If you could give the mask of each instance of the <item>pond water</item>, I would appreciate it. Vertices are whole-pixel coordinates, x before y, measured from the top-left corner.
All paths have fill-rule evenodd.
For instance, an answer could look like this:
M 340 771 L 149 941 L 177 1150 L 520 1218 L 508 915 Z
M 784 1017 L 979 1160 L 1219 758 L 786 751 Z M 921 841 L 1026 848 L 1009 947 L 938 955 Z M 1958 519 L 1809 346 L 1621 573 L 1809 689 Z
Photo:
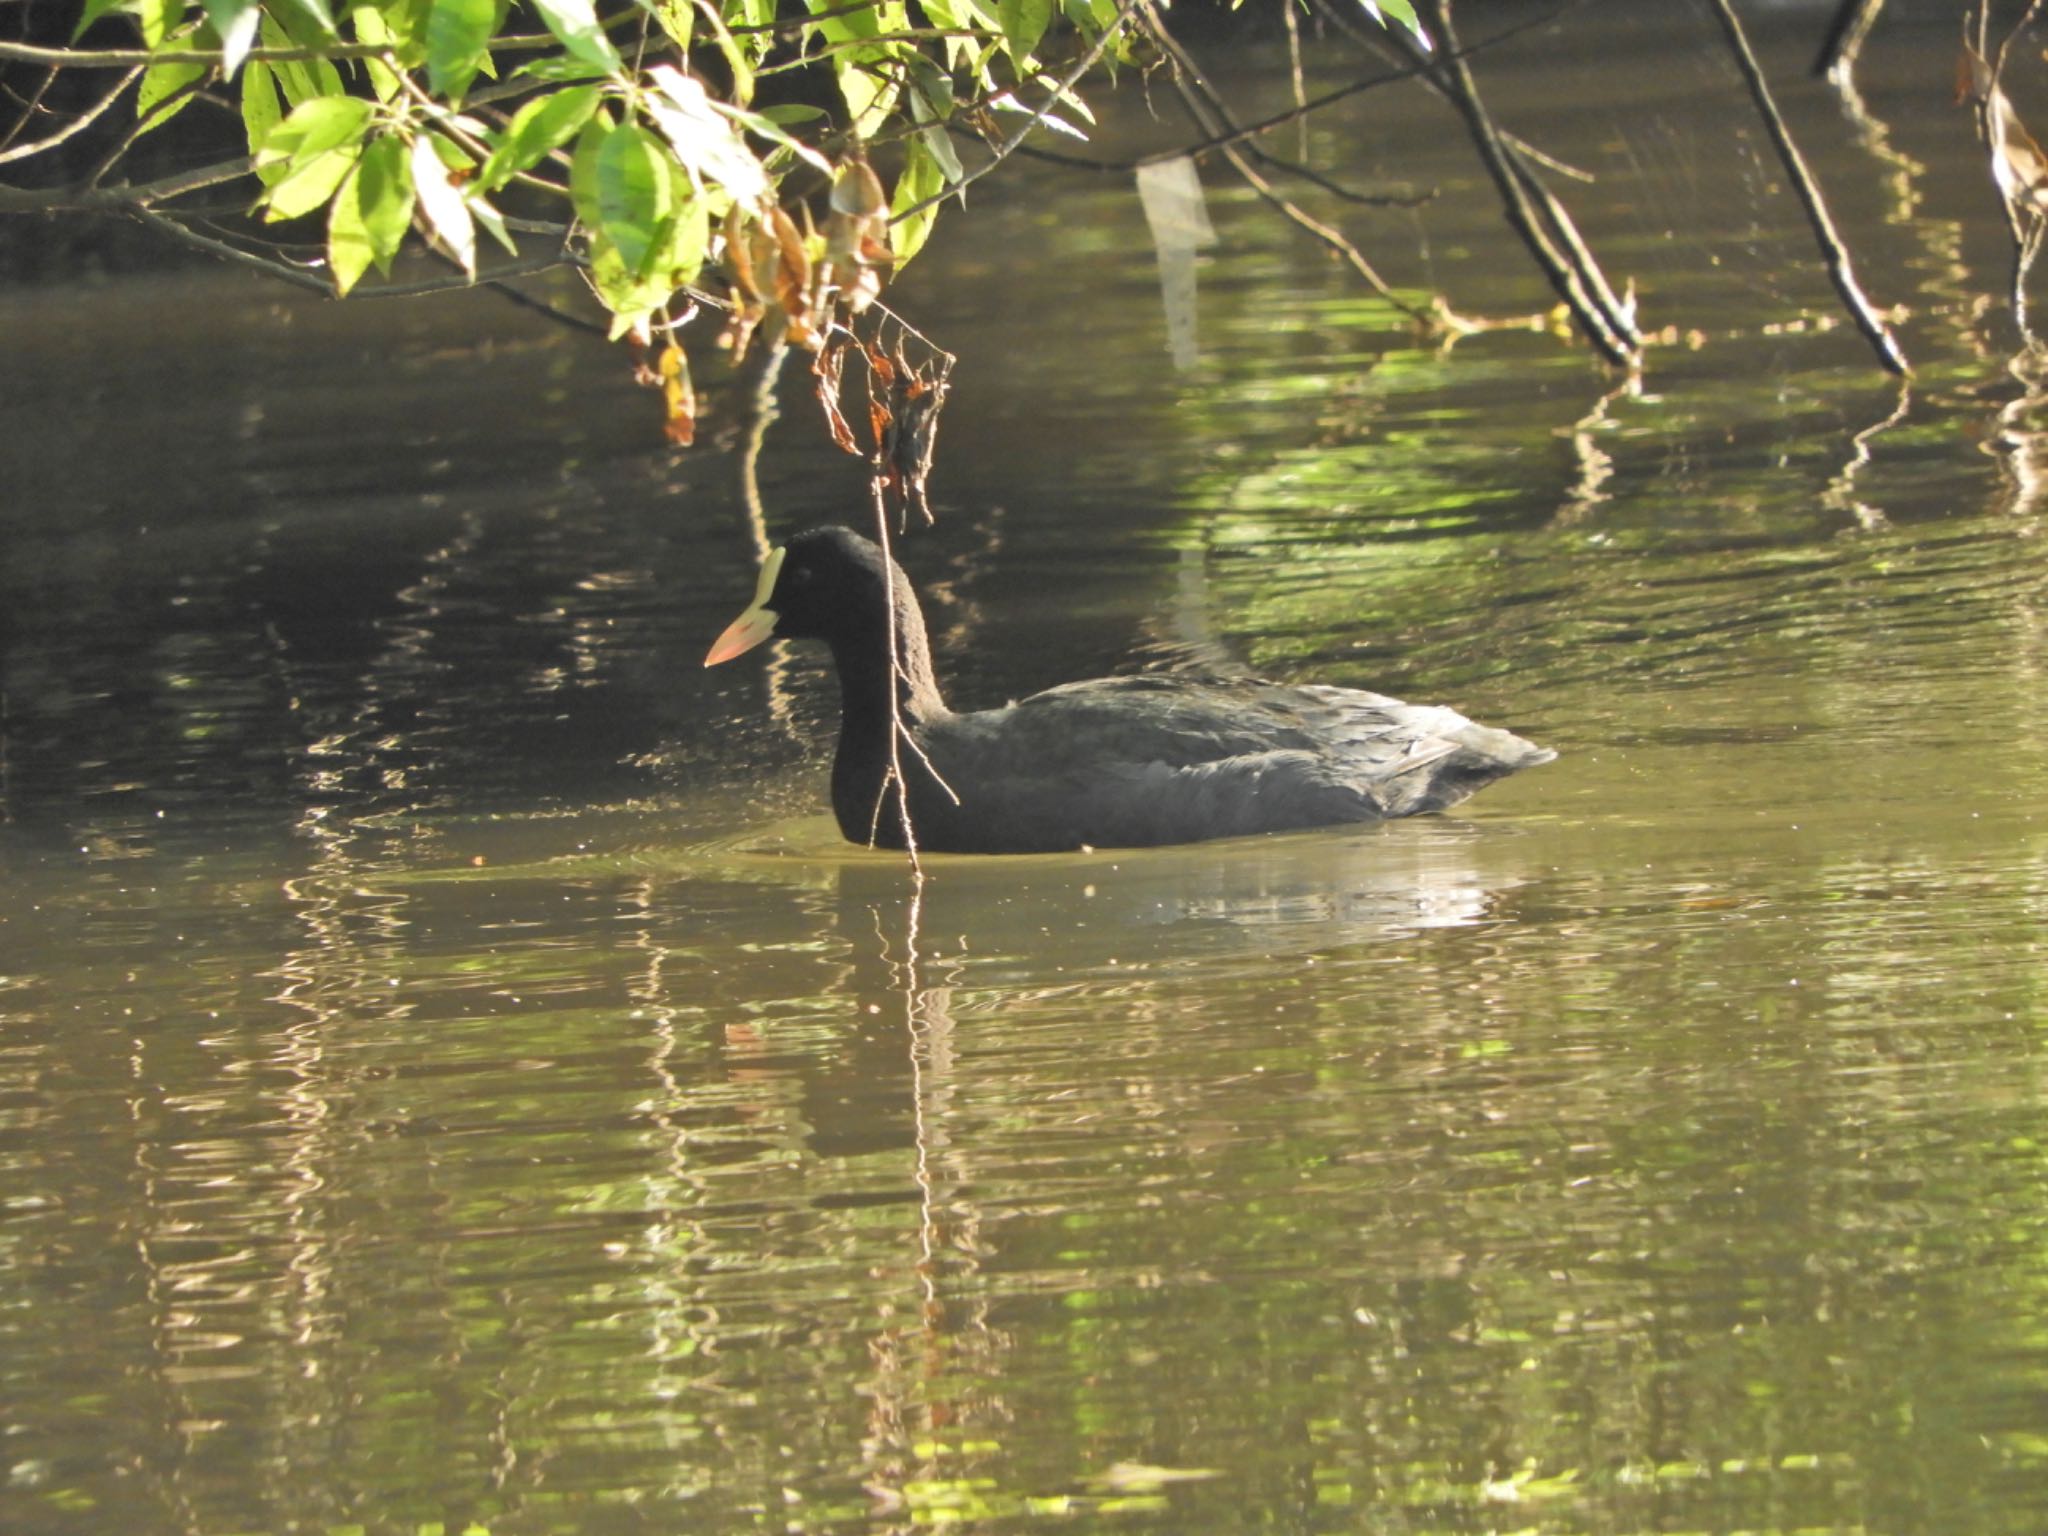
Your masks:
M 1587 7 L 1484 56 L 1480 80 L 1516 131 L 1600 179 L 1559 186 L 1664 343 L 1631 389 L 1547 330 L 1494 330 L 1437 348 L 1215 170 L 1194 369 L 1171 369 L 1147 234 L 1129 179 L 1031 163 L 983 184 L 895 288 L 895 303 L 961 358 L 934 482 L 939 525 L 907 542 L 957 703 L 1197 653 L 1458 706 L 1560 752 L 1444 819 L 1136 853 L 902 862 L 840 845 L 823 808 L 836 694 L 809 650 L 700 671 L 703 648 L 753 587 L 737 400 L 718 394 L 704 447 L 673 455 L 615 351 L 487 296 L 387 308 L 310 303 L 217 271 L 0 294 L 0 486 L 0 1528 L 13 1532 L 977 1530 L 2038 1532 L 2048 1526 L 2047 625 L 2037 399 L 2005 306 L 2006 235 L 1952 85 L 1952 20 L 1889 12 L 1865 56 L 1862 117 L 1801 73 L 1818 13 L 1785 16 L 1759 39 L 1790 118 L 1917 370 L 1904 394 L 1837 314 L 1795 206 L 1704 18 Z M 1403 285 L 1496 317 L 1548 307 L 1448 115 L 1375 91 L 1316 121 L 1311 157 L 1360 186 L 1436 188 L 1417 211 L 1319 202 Z M 760 471 L 771 532 L 865 516 L 860 466 L 825 445 L 795 368 Z M 1185 134 L 1134 96 L 1101 129 L 1109 151 L 1141 153 Z M 1262 45 L 1230 79 L 1247 112 L 1286 101 L 1284 51 Z

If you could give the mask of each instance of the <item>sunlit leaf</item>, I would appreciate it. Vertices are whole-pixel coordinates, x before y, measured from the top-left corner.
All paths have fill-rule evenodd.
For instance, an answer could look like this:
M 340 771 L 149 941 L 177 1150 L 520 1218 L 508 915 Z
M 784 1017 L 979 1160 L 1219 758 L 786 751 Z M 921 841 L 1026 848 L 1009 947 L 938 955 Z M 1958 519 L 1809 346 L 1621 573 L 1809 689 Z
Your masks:
M 492 204 L 480 197 L 472 194 L 466 199 L 474 223 L 492 237 L 506 253 L 517 258 L 520 252 L 507 227 L 503 216 Z
M 361 149 L 354 144 L 295 159 L 287 168 L 285 173 L 269 190 L 265 199 L 267 222 L 279 222 L 303 216 L 327 204 L 358 161 Z
M 257 61 L 246 66 L 246 70 L 265 69 L 270 73 L 288 108 L 293 108 L 317 96 L 345 94 L 346 86 L 336 66 L 326 58 L 306 60 L 278 60 L 268 63 Z M 313 46 L 302 39 L 292 35 L 266 14 L 258 38 L 263 46 L 282 49 L 297 46 Z
M 674 150 L 677 159 L 693 178 L 711 180 L 728 189 L 736 199 L 751 203 L 766 195 L 771 185 L 766 172 L 739 136 L 732 123 L 715 109 L 701 83 L 670 65 L 660 63 L 646 72 L 656 89 L 644 98 L 644 106 Z
M 693 39 L 697 12 L 688 0 L 644 0 L 645 7 L 653 15 L 665 34 L 673 41 L 682 52 L 687 53 Z
M 232 79 L 256 40 L 262 12 L 257 0 L 202 0 L 204 11 L 220 41 L 223 55 L 222 68 L 224 78 Z
M 777 119 L 768 115 L 729 107 L 713 102 L 712 106 L 739 126 L 790 150 L 807 163 L 827 175 L 834 175 L 834 167 L 831 161 L 814 148 L 788 133 Z
M 666 251 L 662 255 L 659 265 L 665 268 L 667 279 L 676 286 L 695 281 L 702 269 L 707 255 L 710 235 L 710 210 L 706 198 L 686 195 L 673 220 Z
M 335 18 L 327 0 L 271 0 L 272 7 L 286 23 L 296 42 L 309 45 L 313 40 L 301 35 L 306 27 L 310 26 L 322 40 L 333 41 L 338 39 L 339 33 Z
M 417 211 L 428 232 L 473 279 L 476 270 L 475 231 L 468 204 L 452 181 L 430 134 L 421 134 L 413 140 L 410 157 Z
M 595 68 L 609 72 L 622 69 L 623 64 L 613 44 L 599 25 L 592 0 L 532 0 L 548 29 L 572 57 Z
M 255 158 L 259 172 L 282 169 L 265 194 L 266 218 L 272 222 L 298 217 L 328 203 L 355 164 L 375 108 L 367 101 L 347 96 L 322 96 L 298 106 L 267 135 Z
M 1001 0 L 999 15 L 1008 53 L 1014 64 L 1021 69 L 1036 49 L 1051 22 L 1054 11 L 1054 0 Z
M 247 144 L 253 156 L 283 118 L 283 112 L 271 67 L 261 61 L 249 63 L 242 73 L 240 104 Z M 258 173 L 268 185 L 283 175 L 281 164 L 258 165 Z
M 891 202 L 892 214 L 899 216 L 890 224 L 890 236 L 898 269 L 909 262 L 926 241 L 938 211 L 938 204 L 934 203 L 906 217 L 900 217 L 906 210 L 935 197 L 945 189 L 945 178 L 921 137 L 909 141 L 903 170 L 897 182 Z
M 376 138 L 365 148 L 355 170 L 338 191 L 331 206 L 329 228 L 329 259 L 338 294 L 345 296 L 372 264 L 387 275 L 411 220 L 414 196 L 405 145 L 394 136 Z
M 628 268 L 614 244 L 600 233 L 591 243 L 588 271 L 589 278 L 599 297 L 614 314 L 609 336 L 613 341 L 630 332 L 640 333 L 644 340 L 648 316 L 668 300 L 672 292 L 664 275 L 654 279 L 643 278 Z
M 430 90 L 452 103 L 459 101 L 478 72 L 484 67 L 497 18 L 496 0 L 432 0 L 426 27 L 427 62 Z
M 116 8 L 123 8 L 124 0 L 87 0 L 81 11 L 80 17 L 71 34 L 71 42 L 75 44 L 94 24 Z
M 144 42 L 151 49 L 157 48 L 176 28 L 185 11 L 185 0 L 134 0 L 130 8 L 135 16 Z
M 357 41 L 370 45 L 390 48 L 401 53 L 408 51 L 408 39 L 400 34 L 383 11 L 373 5 L 359 5 L 350 12 Z M 372 88 L 379 100 L 390 101 L 401 88 L 398 74 L 382 59 L 370 58 L 363 61 Z
M 271 130 L 254 156 L 259 167 L 308 158 L 362 139 L 374 112 L 372 104 L 359 98 L 343 96 L 323 96 L 300 105 Z
M 855 134 L 862 137 L 875 133 L 882 127 L 898 96 L 900 88 L 891 72 L 897 67 L 897 51 L 887 45 L 878 45 L 873 49 L 864 49 L 839 55 L 835 60 L 835 74 L 848 110 L 850 123 Z
M 885 30 L 898 31 L 907 18 L 901 17 L 901 4 L 875 4 L 852 9 L 841 0 L 807 0 L 809 10 L 815 15 L 814 30 L 829 42 L 838 43 L 856 42 L 871 38 Z
M 153 130 L 168 121 L 194 99 L 193 87 L 211 72 L 207 65 L 168 62 L 147 66 L 138 87 L 136 113 L 139 132 Z M 167 48 L 181 48 L 193 41 L 193 28 L 188 27 L 164 39 Z
M 612 72 L 626 68 L 611 40 L 598 25 L 598 14 L 592 0 L 532 0 L 532 7 L 539 11 L 548 28 L 570 56 L 598 71 Z
M 1361 7 L 1384 27 L 1387 16 L 1391 16 L 1410 31 L 1424 51 L 1429 51 L 1433 46 L 1427 32 L 1421 23 L 1410 0 L 1360 0 Z
M 669 160 L 658 140 L 636 124 L 626 124 L 607 135 L 597 154 L 595 166 L 597 225 L 615 246 L 627 268 L 637 276 L 645 274 L 649 255 L 674 205 Z
M 607 114 L 600 109 L 580 130 L 571 161 L 570 191 L 572 204 L 579 219 L 587 229 L 597 233 L 600 227 L 600 209 L 598 195 L 597 160 L 604 143 L 614 129 Z
M 495 189 L 520 172 L 526 171 L 579 133 L 596 108 L 601 92 L 595 87 L 572 87 L 530 100 L 517 113 L 479 175 L 479 186 L 486 190 Z
M 338 296 L 346 296 L 376 260 L 376 252 L 364 205 L 364 182 L 372 159 L 387 143 L 397 150 L 403 164 L 403 150 L 396 140 L 385 138 L 370 146 L 335 196 L 330 208 L 328 234 L 328 260 Z

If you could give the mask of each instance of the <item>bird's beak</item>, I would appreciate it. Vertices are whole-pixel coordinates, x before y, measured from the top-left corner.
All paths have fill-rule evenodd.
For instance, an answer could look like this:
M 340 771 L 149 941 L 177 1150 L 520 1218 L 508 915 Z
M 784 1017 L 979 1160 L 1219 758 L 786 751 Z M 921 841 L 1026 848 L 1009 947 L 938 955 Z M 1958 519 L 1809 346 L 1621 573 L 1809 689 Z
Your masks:
M 732 659 L 759 645 L 771 636 L 778 620 L 778 614 L 766 604 L 772 594 L 786 553 L 785 548 L 779 547 L 772 551 L 763 564 L 753 601 L 719 636 L 705 657 L 703 665 L 707 668 Z

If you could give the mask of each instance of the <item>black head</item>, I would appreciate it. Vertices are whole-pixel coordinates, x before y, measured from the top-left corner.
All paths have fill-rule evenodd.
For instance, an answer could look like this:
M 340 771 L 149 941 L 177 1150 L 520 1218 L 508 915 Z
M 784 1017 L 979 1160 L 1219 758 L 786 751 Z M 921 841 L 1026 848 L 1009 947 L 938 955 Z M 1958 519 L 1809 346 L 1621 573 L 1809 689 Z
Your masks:
M 707 667 L 734 658 L 772 636 L 823 639 L 835 646 L 870 644 L 883 648 L 892 607 L 915 609 L 915 600 L 900 570 L 894 570 L 877 544 L 845 528 L 827 527 L 796 534 L 765 561 L 753 604 L 723 632 L 706 657 Z

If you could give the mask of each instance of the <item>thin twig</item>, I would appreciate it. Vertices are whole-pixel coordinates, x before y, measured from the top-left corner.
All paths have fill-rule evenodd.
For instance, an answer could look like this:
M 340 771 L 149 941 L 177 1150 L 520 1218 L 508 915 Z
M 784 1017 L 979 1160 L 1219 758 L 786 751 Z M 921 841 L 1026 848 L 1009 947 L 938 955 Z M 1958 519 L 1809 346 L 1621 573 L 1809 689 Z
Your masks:
M 141 67 L 132 68 L 99 102 L 82 112 L 61 128 L 44 138 L 30 143 L 14 145 L 0 152 L 0 165 L 27 158 L 54 148 L 88 128 L 110 109 L 128 88 L 143 72 Z M 26 114 L 21 121 L 25 124 L 28 119 Z
M 1234 143 L 1221 145 L 1221 152 L 1241 178 L 1273 208 L 1346 260 L 1382 299 L 1421 325 L 1435 325 L 1436 317 L 1400 297 L 1349 239 L 1340 232 L 1318 220 L 1280 193 L 1254 166 Z M 1207 84 L 1194 60 L 1171 34 L 1152 6 L 1144 2 L 1141 13 L 1147 30 L 1175 65 L 1174 83 L 1192 120 L 1203 132 L 1213 132 L 1218 123 L 1228 125 L 1228 113 L 1212 90 L 1200 95 Z
M 43 64 L 62 69 L 95 69 L 168 64 L 221 65 L 226 57 L 222 49 L 86 49 L 45 46 L 0 40 L 0 58 Z M 356 42 L 307 47 L 252 47 L 241 56 L 248 62 L 301 62 L 373 59 L 399 68 L 390 44 Z M 490 41 L 492 52 L 541 50 L 560 46 L 552 33 L 522 34 Z M 601 27 L 610 28 L 641 14 L 635 9 L 599 22 Z
M 1475 81 L 1456 45 L 1448 0 L 1424 0 L 1425 13 L 1444 50 L 1443 66 L 1435 76 L 1453 106 L 1464 119 L 1482 161 L 1496 185 L 1507 216 L 1555 290 L 1570 309 L 1583 335 L 1614 365 L 1632 368 L 1640 363 L 1640 346 L 1632 337 L 1625 315 L 1611 315 L 1593 292 L 1584 268 L 1559 249 L 1516 162 L 1479 98 Z M 1582 245 L 1572 255 L 1585 256 Z
M 880 818 L 890 784 L 895 784 L 898 800 L 898 818 L 912 872 L 921 878 L 922 872 L 909 805 L 909 793 L 901 764 L 899 742 L 909 736 L 902 720 L 898 680 L 902 675 L 895 615 L 894 566 L 882 479 L 878 474 L 870 477 L 870 489 L 878 542 L 883 558 L 884 599 L 889 669 L 889 733 L 888 770 L 877 798 L 869 839 L 871 847 L 877 840 Z
M 1806 212 L 1837 294 L 1887 370 L 1903 376 L 1911 369 L 1895 338 L 1860 289 L 1849 252 L 1835 228 L 1820 191 L 1776 107 L 1767 84 L 1729 0 L 1709 0 L 1754 101 Z
M 52 112 L 42 106 L 43 99 L 57 78 L 60 71 L 52 67 L 45 69 L 41 79 L 30 96 L 24 97 L 0 81 L 0 87 L 10 99 L 22 108 L 21 115 L 4 136 L 0 136 L 0 148 L 10 147 L 40 112 Z

